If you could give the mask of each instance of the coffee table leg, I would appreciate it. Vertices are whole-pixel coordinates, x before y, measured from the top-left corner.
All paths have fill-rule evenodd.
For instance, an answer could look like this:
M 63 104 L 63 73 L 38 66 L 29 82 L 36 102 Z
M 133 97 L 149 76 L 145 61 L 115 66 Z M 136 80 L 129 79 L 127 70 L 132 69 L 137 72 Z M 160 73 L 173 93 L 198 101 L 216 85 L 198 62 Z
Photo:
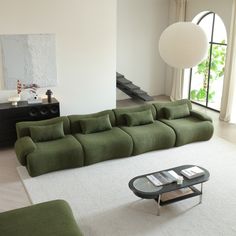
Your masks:
M 201 183 L 201 193 L 199 203 L 200 205 L 202 203 L 202 199 L 203 189 L 203 183 Z
M 161 195 L 162 194 L 158 195 L 157 208 L 157 216 L 160 216 L 160 205 Z

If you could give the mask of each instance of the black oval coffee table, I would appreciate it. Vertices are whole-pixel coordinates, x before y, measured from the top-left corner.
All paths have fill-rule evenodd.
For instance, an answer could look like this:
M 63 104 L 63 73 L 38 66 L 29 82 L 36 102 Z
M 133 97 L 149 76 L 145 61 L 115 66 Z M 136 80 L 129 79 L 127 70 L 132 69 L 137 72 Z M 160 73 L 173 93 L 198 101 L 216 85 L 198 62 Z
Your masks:
M 204 171 L 204 175 L 191 179 L 184 177 L 183 184 L 177 184 L 176 182 L 161 186 L 156 186 L 146 177 L 156 173 L 160 173 L 164 171 L 174 170 L 177 174 L 182 176 L 181 170 L 196 166 L 194 165 L 183 165 L 181 166 L 146 174 L 138 176 L 131 179 L 129 183 L 129 187 L 134 193 L 137 196 L 144 199 L 154 199 L 157 203 L 158 210 L 157 215 L 160 215 L 160 206 L 163 206 L 169 204 L 189 198 L 197 196 L 200 196 L 199 201 L 199 205 L 202 201 L 203 187 L 203 183 L 209 180 L 210 175 L 209 171 L 202 167 L 198 166 L 200 168 Z M 182 189 L 189 189 L 189 193 L 180 195 L 173 198 L 167 200 L 163 200 L 162 197 L 165 194 Z M 194 186 L 200 184 L 200 190 Z

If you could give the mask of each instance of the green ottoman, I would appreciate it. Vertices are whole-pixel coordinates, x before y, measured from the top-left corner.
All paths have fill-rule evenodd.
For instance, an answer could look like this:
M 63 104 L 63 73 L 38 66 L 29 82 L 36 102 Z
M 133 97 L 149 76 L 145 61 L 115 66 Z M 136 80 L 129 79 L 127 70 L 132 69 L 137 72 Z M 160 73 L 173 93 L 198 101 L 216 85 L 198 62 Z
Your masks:
M 55 200 L 48 202 L 42 203 L 31 206 L 10 211 L 6 212 L 0 213 L 0 236 L 83 236 L 77 225 L 72 213 L 71 209 L 68 204 L 68 203 L 63 200 Z

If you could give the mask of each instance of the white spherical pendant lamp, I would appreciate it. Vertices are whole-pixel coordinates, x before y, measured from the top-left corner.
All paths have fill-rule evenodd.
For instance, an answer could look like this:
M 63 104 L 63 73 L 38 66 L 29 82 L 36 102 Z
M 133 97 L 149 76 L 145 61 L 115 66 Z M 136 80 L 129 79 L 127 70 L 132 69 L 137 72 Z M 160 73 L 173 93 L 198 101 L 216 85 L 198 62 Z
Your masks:
M 206 34 L 200 26 L 190 22 L 179 22 L 171 25 L 163 31 L 159 41 L 159 51 L 162 58 L 167 64 L 173 67 L 178 68 L 190 68 L 196 65 L 200 62 L 206 57 L 208 46 L 208 42 Z

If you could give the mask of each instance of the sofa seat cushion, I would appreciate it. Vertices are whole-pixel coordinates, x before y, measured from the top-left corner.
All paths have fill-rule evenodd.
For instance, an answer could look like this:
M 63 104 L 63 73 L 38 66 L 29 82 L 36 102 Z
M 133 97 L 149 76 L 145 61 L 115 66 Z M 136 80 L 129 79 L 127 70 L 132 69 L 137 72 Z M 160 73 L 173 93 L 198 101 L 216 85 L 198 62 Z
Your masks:
M 132 137 L 134 144 L 133 151 L 132 155 L 136 155 L 150 151 L 155 150 L 173 147 L 175 143 L 175 134 L 173 130 L 169 127 L 161 122 L 158 121 L 154 121 L 154 123 L 145 125 L 132 127 L 122 126 L 121 128 Z
M 87 165 L 111 159 L 118 158 L 127 157 L 131 155 L 133 149 L 133 145 L 131 137 L 118 127 L 114 127 L 110 130 L 97 133 L 85 134 L 75 134 L 76 139 L 81 143 L 84 149 L 85 157 L 85 165 Z
M 59 139 L 45 142 L 41 142 L 35 143 L 36 149 L 27 156 L 27 167 L 28 171 L 31 176 L 36 176 L 53 171 L 70 168 L 81 167 L 84 163 L 84 156 L 82 147 L 80 143 L 71 135 L 67 135 L 63 138 Z
M 212 137 L 214 128 L 213 127 L 212 123 L 209 121 L 203 121 L 191 116 L 190 117 L 186 117 L 181 119 L 172 120 L 162 119 L 161 121 L 166 124 L 173 128 L 176 134 L 176 146 L 179 146 L 193 142 L 200 141 L 204 141 L 208 140 Z
M 31 206 L 18 209 L 6 212 L 0 213 L 0 235 L 9 236 L 83 236 L 77 225 L 74 218 L 71 210 L 69 206 L 65 201 L 61 200 L 55 200 L 48 202 L 42 203 Z

